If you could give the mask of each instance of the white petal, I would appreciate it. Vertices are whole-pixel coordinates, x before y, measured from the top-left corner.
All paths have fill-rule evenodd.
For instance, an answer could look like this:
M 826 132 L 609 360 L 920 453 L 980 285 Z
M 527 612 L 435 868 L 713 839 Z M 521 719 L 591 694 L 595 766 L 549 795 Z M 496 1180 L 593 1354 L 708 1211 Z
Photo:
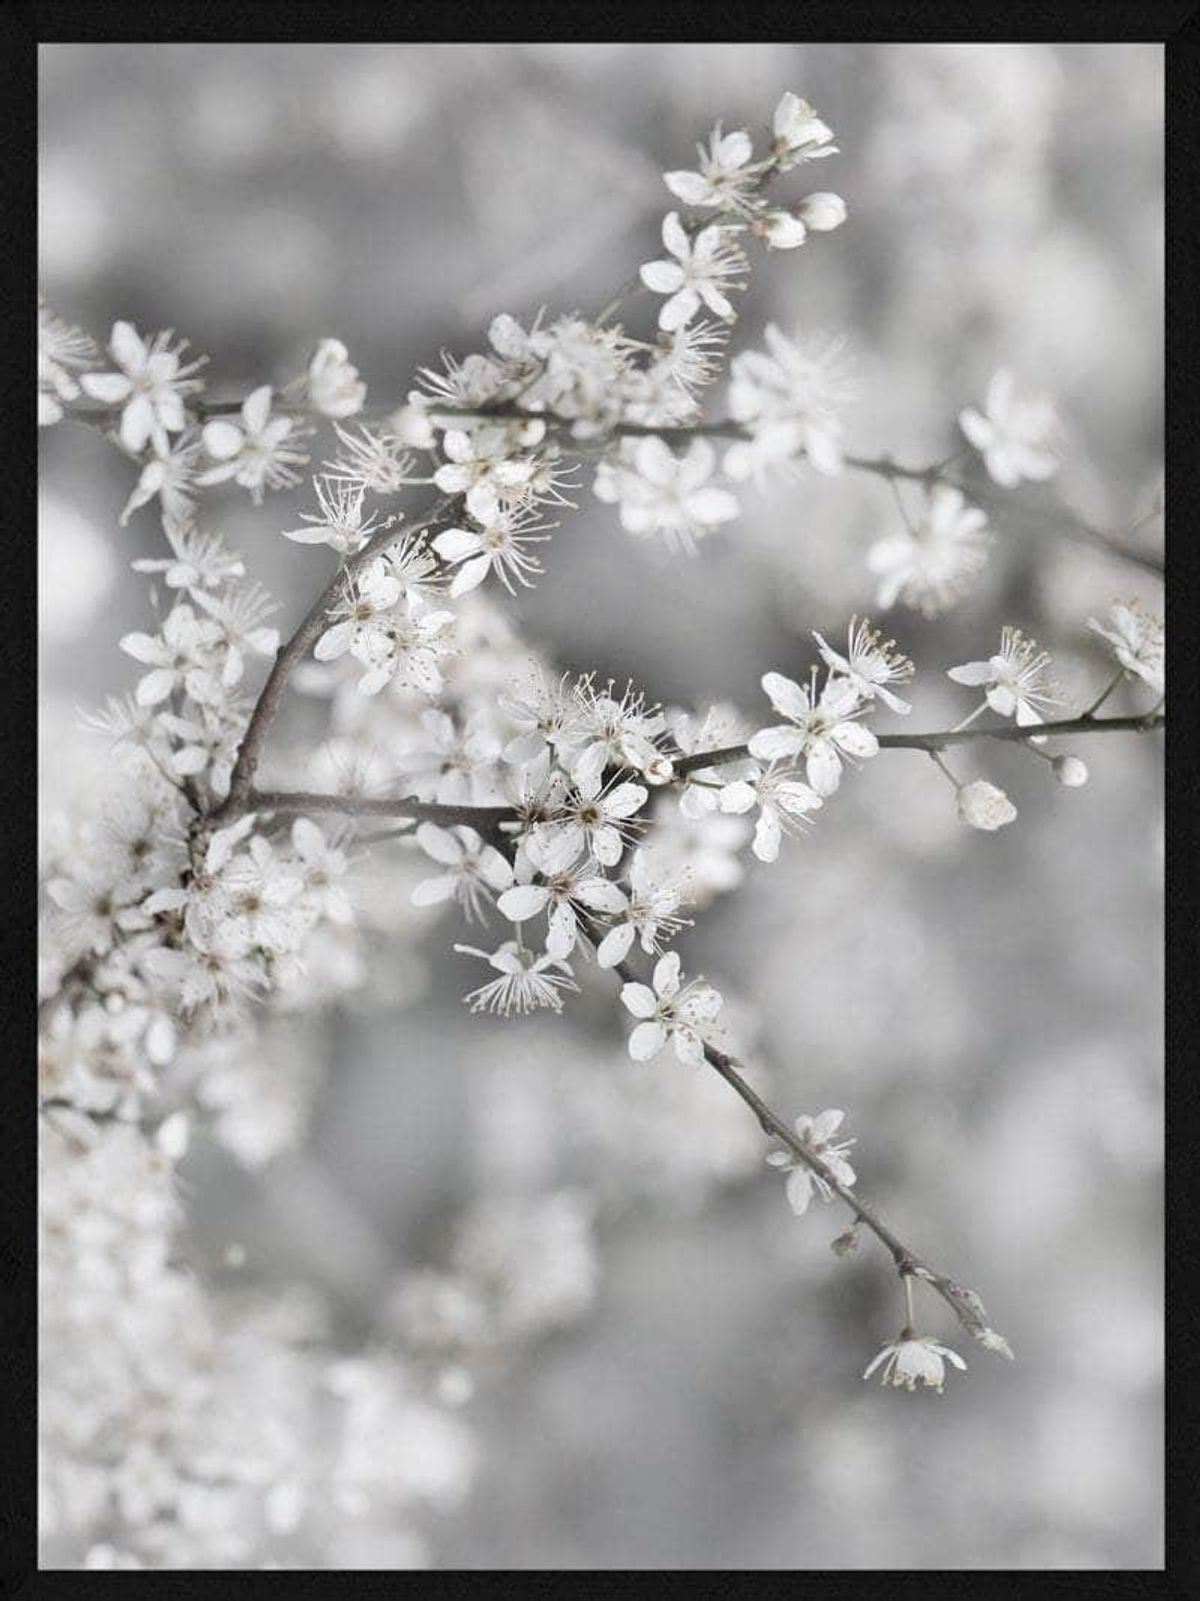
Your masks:
M 634 1060 L 647 1061 L 658 1055 L 666 1043 L 667 1031 L 661 1023 L 656 1021 L 646 1021 L 638 1024 L 630 1036 L 628 1044 L 629 1053 Z

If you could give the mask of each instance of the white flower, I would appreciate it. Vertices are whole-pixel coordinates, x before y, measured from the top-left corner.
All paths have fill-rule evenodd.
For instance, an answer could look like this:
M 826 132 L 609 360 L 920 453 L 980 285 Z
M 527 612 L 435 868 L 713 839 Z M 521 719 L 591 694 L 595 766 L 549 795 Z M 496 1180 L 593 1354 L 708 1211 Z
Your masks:
M 498 708 L 520 731 L 504 745 L 502 755 L 506 762 L 521 764 L 532 762 L 550 749 L 561 755 L 579 744 L 582 738 L 583 707 L 580 698 L 569 685 L 569 676 L 564 674 L 557 684 L 549 684 L 538 666 L 520 686 L 520 693 L 499 696 Z
M 349 651 L 358 652 L 365 638 L 383 627 L 383 621 L 400 601 L 401 587 L 383 558 L 376 558 L 349 582 L 329 615 L 338 619 L 322 633 L 314 648 L 314 656 L 321 661 L 332 660 Z
M 186 341 L 171 349 L 171 332 L 160 332 L 149 342 L 144 341 L 131 323 L 119 321 L 113 325 L 109 349 L 121 372 L 83 374 L 80 382 L 86 393 L 106 404 L 123 407 L 119 431 L 122 446 L 137 454 L 151 441 L 160 455 L 168 452 L 168 433 L 183 431 L 187 422 L 183 397 L 204 387 L 200 381 L 189 377 L 203 365 L 202 360 L 181 366 L 180 357 L 186 346 Z
M 196 481 L 196 467 L 201 448 L 199 437 L 186 434 L 162 451 L 155 445 L 153 454 L 142 469 L 137 482 L 119 518 L 120 526 L 126 526 L 133 511 L 146 504 L 157 495 L 160 499 L 162 520 L 169 537 L 171 528 L 190 525 L 194 511 L 193 487 Z
M 1058 704 L 1058 700 L 1047 692 L 1046 675 L 1051 659 L 1048 653 L 1038 651 L 1036 643 L 1014 627 L 1002 627 L 1000 651 L 986 661 L 975 661 L 947 670 L 947 675 L 956 682 L 971 687 L 986 687 L 986 704 L 1001 717 L 1012 717 L 1019 726 L 1030 726 L 1044 721 L 1041 712 Z
M 362 424 L 355 435 L 335 422 L 334 430 L 344 453 L 335 459 L 324 463 L 334 477 L 346 479 L 355 485 L 380 495 L 393 495 L 406 486 L 414 460 L 404 447 L 415 442 L 389 432 L 374 433 Z M 434 442 L 431 427 L 426 423 L 429 436 L 421 448 L 433 448 Z
M 721 995 L 701 978 L 682 985 L 679 954 L 673 951 L 660 958 L 653 971 L 653 988 L 633 981 L 623 985 L 621 1001 L 632 1015 L 641 1020 L 631 1033 L 628 1046 L 630 1055 L 636 1061 L 646 1061 L 656 1057 L 670 1038 L 680 1062 L 698 1065 L 704 1061 L 703 1029 L 714 1021 L 723 1004 Z
M 1013 487 L 1023 479 L 1044 480 L 1053 476 L 1059 465 L 1057 448 L 1059 424 L 1052 402 L 1045 396 L 1017 398 L 1012 372 L 1002 369 L 995 373 L 988 385 L 984 414 L 969 406 L 960 412 L 959 424 L 967 438 L 983 455 L 987 471 L 994 481 L 1006 487 Z
M 231 581 L 245 576 L 245 565 L 240 555 L 227 550 L 220 535 L 204 533 L 194 527 L 171 524 L 165 526 L 164 533 L 173 553 L 169 558 L 142 558 L 131 562 L 132 570 L 143 573 L 162 573 L 165 585 L 171 589 L 185 589 L 191 591 L 216 589 Z
M 603 968 L 614 967 L 626 958 L 636 935 L 645 954 L 657 954 L 664 940 L 669 939 L 691 920 L 675 915 L 683 897 L 683 888 L 679 880 L 656 864 L 647 851 L 639 850 L 633 854 L 629 876 L 630 891 L 628 905 L 615 921 L 597 949 L 597 963 Z
M 675 211 L 665 217 L 662 227 L 663 242 L 674 260 L 658 259 L 640 267 L 641 281 L 654 292 L 669 296 L 660 309 L 658 323 L 661 329 L 670 332 L 690 322 L 703 304 L 724 321 L 733 321 L 736 315 L 724 289 L 744 289 L 744 283 L 734 282 L 745 269 L 745 258 L 739 249 L 726 238 L 725 231 L 717 223 L 704 227 L 691 242 Z
M 578 710 L 578 719 L 571 737 L 584 748 L 569 762 L 575 783 L 588 782 L 608 765 L 636 768 L 654 783 L 670 776 L 670 763 L 653 742 L 666 726 L 660 709 L 646 707 L 644 695 L 628 685 L 619 700 L 613 695 L 614 683 L 609 679 L 602 689 L 598 688 L 592 674 L 582 677 L 574 688 L 573 694 Z
M 277 606 L 259 585 L 247 587 L 232 589 L 219 597 L 202 588 L 192 592 L 196 604 L 213 618 L 218 628 L 217 643 L 225 652 L 221 673 L 222 687 L 228 689 L 239 683 L 244 673 L 244 657 L 247 652 L 273 658 L 279 649 L 279 629 L 262 626 L 264 618 L 276 610 Z
M 619 502 L 621 526 L 634 535 L 662 534 L 669 547 L 693 552 L 698 539 L 715 527 L 736 517 L 740 508 L 732 492 L 709 482 L 717 462 L 712 446 L 704 439 L 694 439 L 684 454 L 677 457 L 660 437 L 653 436 L 624 447 L 621 464 L 604 461 L 598 467 L 593 491 L 602 502 Z
M 1019 813 L 1003 791 L 986 780 L 975 780 L 960 787 L 958 791 L 958 810 L 961 821 L 976 829 L 992 832 L 1013 821 Z
M 353 653 L 368 669 L 358 683 L 359 693 L 370 696 L 376 694 L 394 679 L 401 687 L 412 688 L 430 696 L 440 693 L 443 687 L 442 664 L 454 649 L 453 635 L 449 633 L 456 621 L 454 613 L 416 608 L 410 603 L 405 610 L 390 615 L 385 626 L 377 626 L 360 637 L 351 648 Z
M 913 677 L 913 663 L 895 647 L 895 640 L 885 640 L 868 620 L 852 616 L 849 627 L 847 656 L 843 657 L 829 646 L 818 632 L 812 631 L 823 659 L 832 670 L 847 677 L 862 699 L 869 700 L 877 697 L 894 712 L 907 716 L 912 707 L 885 687 L 892 682 L 906 682 Z
M 327 840 L 320 828 L 308 818 L 300 817 L 294 821 L 291 833 L 292 846 L 302 866 L 305 892 L 316 914 L 328 918 L 339 925 L 350 925 L 355 920 L 353 907 L 339 880 L 346 874 L 348 863 L 345 853 Z
M 757 805 L 760 809 L 756 824 L 752 850 L 757 859 L 767 863 L 777 860 L 783 831 L 798 832 L 808 824 L 808 814 L 822 806 L 821 797 L 808 785 L 800 781 L 792 769 L 771 767 L 750 778 L 736 780 L 723 786 L 718 794 L 721 812 L 743 814 Z
M 357 369 L 349 362 L 347 348 L 340 340 L 325 337 L 319 344 L 310 362 L 307 374 L 308 393 L 315 410 L 330 418 L 342 419 L 361 411 L 366 397 L 366 384 L 360 381 Z
M 929 493 L 925 517 L 916 527 L 887 537 L 870 547 L 866 565 L 880 580 L 875 603 L 888 610 L 898 601 L 931 619 L 952 607 L 986 564 L 990 535 L 987 531 L 984 511 L 966 504 L 961 490 L 939 482 Z
M 480 522 L 488 522 L 502 506 L 508 507 L 528 501 L 532 482 L 541 464 L 535 456 L 519 453 L 523 445 L 538 443 L 544 435 L 545 423 L 535 418 L 515 429 L 494 425 L 479 427 L 471 432 L 456 428 L 447 430 L 442 439 L 442 451 L 447 460 L 434 474 L 434 484 L 446 494 L 465 494 L 468 511 Z
M 775 324 L 768 324 L 764 334 L 767 352 L 745 351 L 732 361 L 729 400 L 730 415 L 753 434 L 751 442 L 732 445 L 725 456 L 725 469 L 734 479 L 744 479 L 770 465 L 782 465 L 803 455 L 819 472 L 834 476 L 842 471 L 842 426 L 840 411 L 854 391 L 844 341 L 817 335 L 804 340 L 787 338 Z
M 366 544 L 377 526 L 375 516 L 363 519 L 364 488 L 360 483 L 326 474 L 319 474 L 312 480 L 320 511 L 315 514 L 299 513 L 308 526 L 282 531 L 282 536 L 300 544 L 325 544 L 343 556 L 354 555 Z
M 492 846 L 485 844 L 475 830 L 468 827 L 445 829 L 429 823 L 421 823 L 416 832 L 417 844 L 429 856 L 448 871 L 419 883 L 412 892 L 412 903 L 419 906 L 436 905 L 456 897 L 468 920 L 486 921 L 481 903 L 493 904 L 496 896 L 509 888 L 513 880 L 512 868 L 506 858 Z
M 498 507 L 494 515 L 479 529 L 450 528 L 433 538 L 433 548 L 444 561 L 459 568 L 450 587 L 450 596 L 454 598 L 479 586 L 490 572 L 494 572 L 509 593 L 514 595 L 513 579 L 526 588 L 534 588 L 533 579 L 544 571 L 541 562 L 525 546 L 548 541 L 550 534 L 540 531 L 548 525 L 532 523 L 530 514 Z
M 547 953 L 558 958 L 569 957 L 578 939 L 578 907 L 586 914 L 619 915 L 626 909 L 627 898 L 613 882 L 596 874 L 589 860 L 584 858 L 574 864 L 558 868 L 539 885 L 521 883 L 504 892 L 497 902 L 499 911 L 513 923 L 522 923 L 545 911 L 548 915 Z
M 832 131 L 819 117 L 807 101 L 789 91 L 784 93 L 774 111 L 772 125 L 775 141 L 773 148 L 782 171 L 806 160 L 814 159 L 836 153 Z
M 846 221 L 847 210 L 844 200 L 836 194 L 829 192 L 814 192 L 802 200 L 793 211 L 771 209 L 755 217 L 749 225 L 749 233 L 765 241 L 770 249 L 795 249 L 805 242 L 809 231 L 831 231 Z
M 762 685 L 775 709 L 791 722 L 758 731 L 749 741 L 750 755 L 770 762 L 805 755 L 807 781 L 818 796 L 827 797 L 838 789 L 844 757 L 864 759 L 876 754 L 879 748 L 875 736 L 855 720 L 860 712 L 858 691 L 848 679 L 830 677 L 818 697 L 815 682 L 803 688 L 781 674 L 770 672 L 762 677 Z
M 39 295 L 38 306 L 38 424 L 43 427 L 58 422 L 64 414 L 61 401 L 76 399 L 81 391 L 71 371 L 93 366 L 99 359 L 99 351 L 91 337 L 55 315 Z
M 1114 603 L 1110 608 L 1107 628 L 1093 618 L 1089 618 L 1087 626 L 1108 642 L 1118 663 L 1127 671 L 1142 679 L 1159 697 L 1165 693 L 1165 632 L 1162 618 L 1150 613 L 1135 601 Z
M 239 424 L 223 418 L 211 421 L 203 427 L 202 436 L 205 449 L 219 464 L 203 472 L 196 481 L 203 486 L 232 479 L 249 491 L 255 504 L 261 504 L 265 489 L 283 488 L 300 481 L 293 467 L 307 460 L 306 456 L 287 442 L 299 439 L 305 431 L 291 417 L 271 415 L 272 389 L 268 384 L 251 391 L 242 404 Z
M 619 862 L 627 841 L 638 826 L 630 821 L 647 799 L 648 791 L 640 784 L 616 781 L 604 788 L 601 769 L 592 768 L 582 771 L 548 821 L 536 824 L 526 839 L 525 846 L 530 861 L 542 871 L 552 871 L 561 863 L 574 861 L 586 847 L 601 866 L 612 867 Z
M 257 946 L 276 954 L 295 949 L 303 932 L 307 920 L 299 903 L 304 891 L 304 880 L 296 865 L 279 856 L 265 837 L 255 834 L 249 839 L 247 850 L 233 857 L 222 869 L 216 883 L 217 904 L 234 929 L 241 932 L 249 946 Z
M 222 687 L 214 671 L 214 648 L 221 632 L 213 620 L 198 618 L 189 604 L 180 601 L 169 613 L 158 636 L 137 632 L 124 635 L 118 643 L 121 649 L 153 670 L 139 680 L 135 694 L 139 705 L 156 705 L 166 700 L 178 689 L 182 689 L 194 702 L 211 703 L 221 699 Z
M 868 1378 L 883 1364 L 882 1382 L 914 1391 L 918 1381 L 942 1394 L 945 1375 L 945 1362 L 949 1361 L 954 1367 L 965 1371 L 967 1363 L 956 1353 L 927 1336 L 917 1336 L 911 1331 L 904 1331 L 896 1342 L 886 1345 L 872 1361 L 864 1372 L 864 1379 Z
M 674 171 L 664 174 L 664 181 L 673 194 L 688 206 L 715 207 L 743 212 L 753 210 L 755 190 L 762 170 L 752 166 L 753 152 L 751 139 L 743 129 L 723 135 L 719 123 L 711 134 L 708 149 L 698 144 L 699 171 Z
M 464 998 L 472 1012 L 488 1011 L 508 1016 L 525 1014 L 544 1006 L 561 1013 L 563 1003 L 561 991 L 578 991 L 569 963 L 546 952 L 537 956 L 514 939 L 505 942 L 491 953 L 460 944 L 454 946 L 455 952 L 477 956 L 487 961 L 501 976 L 468 993 Z
M 856 1174 L 844 1154 L 856 1142 L 852 1139 L 833 1144 L 832 1137 L 844 1120 L 845 1114 L 843 1110 L 829 1109 L 814 1117 L 803 1115 L 795 1118 L 794 1127 L 800 1143 L 823 1163 L 831 1178 L 846 1188 L 852 1188 L 856 1180 Z M 803 1215 L 809 1206 L 814 1189 L 826 1201 L 832 1200 L 834 1193 L 827 1180 L 789 1149 L 769 1153 L 766 1159 L 769 1165 L 787 1171 L 786 1197 L 795 1215 Z

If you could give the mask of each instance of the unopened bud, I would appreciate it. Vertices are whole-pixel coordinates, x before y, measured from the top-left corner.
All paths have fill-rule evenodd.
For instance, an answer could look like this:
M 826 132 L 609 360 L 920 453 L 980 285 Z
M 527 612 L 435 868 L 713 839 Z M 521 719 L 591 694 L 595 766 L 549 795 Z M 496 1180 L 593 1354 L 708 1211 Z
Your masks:
M 963 786 L 958 792 L 958 810 L 961 821 L 974 828 L 984 831 L 995 831 L 1014 820 L 1018 811 L 1002 790 L 985 780 L 977 780 Z
M 674 776 L 675 771 L 673 762 L 665 755 L 660 753 L 651 758 L 642 769 L 643 775 L 650 784 L 657 786 L 669 783 Z
M 807 227 L 815 231 L 831 231 L 846 221 L 847 211 L 845 202 L 839 195 L 829 192 L 816 192 L 804 198 L 797 207 L 797 216 Z
M 831 1242 L 831 1248 L 836 1255 L 843 1258 L 851 1255 L 859 1248 L 860 1238 L 857 1225 L 854 1225 Z
M 1061 755 L 1053 759 L 1052 766 L 1059 783 L 1067 787 L 1080 787 L 1088 783 L 1089 773 L 1088 768 L 1083 760 L 1073 755 Z

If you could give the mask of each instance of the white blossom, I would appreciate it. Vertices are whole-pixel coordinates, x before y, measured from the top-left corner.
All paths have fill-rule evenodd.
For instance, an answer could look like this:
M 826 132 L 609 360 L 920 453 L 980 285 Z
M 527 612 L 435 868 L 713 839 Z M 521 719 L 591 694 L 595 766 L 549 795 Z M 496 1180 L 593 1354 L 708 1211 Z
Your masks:
M 639 1021 L 629 1037 L 629 1053 L 634 1060 L 647 1062 L 656 1056 L 671 1039 L 678 1060 L 698 1066 L 704 1061 L 704 1033 L 715 1020 L 723 1004 L 721 995 L 702 978 L 683 983 L 678 952 L 672 951 L 661 957 L 654 967 L 651 988 L 636 981 L 623 984 L 621 999 L 627 1010 Z
M 753 166 L 753 147 L 749 135 L 742 129 L 724 135 L 719 124 L 711 134 L 708 148 L 698 144 L 699 163 L 696 171 L 679 170 L 664 174 L 664 181 L 673 194 L 686 205 L 743 212 L 754 210 L 755 192 L 763 169 Z
M 307 389 L 312 404 L 319 413 L 334 419 L 343 419 L 362 410 L 366 396 L 366 385 L 359 378 L 357 369 L 350 363 L 346 346 L 336 338 L 324 338 L 319 344 L 310 361 L 307 373 Z
M 136 660 L 153 669 L 139 680 L 135 693 L 139 705 L 157 705 L 177 691 L 184 691 L 192 700 L 202 703 L 219 700 L 222 693 L 215 653 L 221 630 L 213 619 L 198 619 L 192 605 L 179 601 L 167 616 L 157 636 L 136 632 L 122 636 L 119 647 Z
M 661 534 L 669 547 L 694 552 L 697 541 L 712 529 L 737 517 L 740 508 L 732 492 L 710 482 L 717 462 L 713 448 L 705 439 L 694 439 L 683 454 L 676 456 L 661 438 L 653 436 L 623 446 L 620 462 L 602 462 L 598 467 L 593 491 L 601 501 L 619 503 L 621 524 L 628 532 L 641 536 Z
M 913 527 L 873 544 L 867 554 L 867 568 L 880 578 L 875 603 L 888 610 L 898 601 L 932 619 L 952 607 L 985 566 L 991 537 L 986 528 L 986 516 L 981 509 L 967 505 L 960 489 L 939 482 L 929 493 L 923 518 Z
M 773 148 L 781 171 L 805 161 L 833 154 L 837 151 L 832 143 L 833 131 L 821 120 L 808 102 L 789 90 L 783 94 L 774 111 L 772 125 L 775 142 Z
M 779 673 L 769 672 L 762 677 L 762 685 L 776 711 L 789 719 L 789 723 L 760 730 L 751 737 L 748 748 L 752 756 L 769 761 L 784 760 L 803 754 L 809 786 L 821 797 L 827 797 L 838 789 L 844 758 L 865 759 L 877 753 L 879 747 L 875 736 L 855 719 L 861 714 L 858 691 L 848 678 L 830 677 L 818 695 L 815 680 L 804 688 Z
M 415 837 L 422 851 L 447 871 L 419 883 L 412 892 L 413 905 L 424 906 L 439 904 L 456 898 L 468 920 L 486 921 L 482 905 L 492 903 L 513 884 L 513 872 L 510 863 L 495 847 L 485 843 L 474 829 L 468 827 L 444 828 L 425 822 L 418 826 Z
M 307 526 L 281 532 L 283 537 L 300 544 L 326 544 L 343 557 L 356 554 L 368 541 L 377 526 L 375 514 L 364 519 L 363 505 L 365 492 L 363 484 L 322 473 L 312 480 L 319 507 L 318 513 L 299 513 Z
M 756 858 L 767 863 L 777 860 L 783 831 L 799 832 L 808 825 L 809 814 L 822 806 L 822 798 L 791 769 L 773 765 L 764 770 L 756 769 L 754 776 L 735 780 L 723 786 L 719 793 L 719 807 L 724 812 L 740 814 L 759 808 L 752 848 Z
M 168 452 L 168 434 L 182 432 L 187 423 L 183 399 L 204 387 L 200 381 L 191 377 L 204 362 L 200 360 L 184 365 L 180 360 L 186 341 L 171 349 L 172 332 L 159 332 L 149 342 L 141 338 L 132 324 L 118 320 L 113 326 L 108 349 L 120 371 L 103 373 L 85 373 L 80 381 L 86 393 L 110 406 L 122 407 L 119 435 L 124 448 L 138 454 L 151 442 L 161 456 Z
M 163 525 L 169 538 L 172 530 L 190 525 L 194 514 L 194 489 L 197 479 L 197 464 L 202 450 L 199 435 L 184 433 L 175 441 L 168 440 L 164 449 L 155 444 L 119 517 L 120 526 L 126 526 L 133 512 L 157 496 L 160 502 Z
M 161 573 L 167 589 L 185 589 L 195 597 L 196 592 L 214 590 L 246 575 L 242 556 L 227 549 L 221 536 L 204 532 L 193 526 L 170 524 L 163 529 L 173 555 L 165 558 L 138 558 L 131 563 L 132 569 L 140 573 Z
M 509 940 L 490 953 L 468 946 L 455 944 L 454 951 L 486 960 L 500 975 L 464 996 L 473 1012 L 487 1011 L 507 1016 L 524 1015 L 544 1006 L 561 1013 L 563 991 L 578 991 L 569 963 L 546 952 L 536 955 L 515 940 Z
M 1047 396 L 1018 397 L 1012 372 L 1002 368 L 994 374 L 988 385 L 983 413 L 970 406 L 959 413 L 960 428 L 974 447 L 982 453 L 987 471 L 993 480 L 1005 487 L 1013 487 L 1023 479 L 1038 481 L 1050 478 L 1058 470 L 1059 423 L 1052 403 Z
M 895 1342 L 884 1346 L 864 1371 L 863 1378 L 868 1378 L 883 1364 L 882 1383 L 914 1391 L 918 1381 L 942 1394 L 945 1376 L 945 1362 L 965 1372 L 966 1363 L 958 1354 L 927 1336 L 918 1336 L 906 1330 Z
M 478 529 L 450 528 L 433 538 L 433 548 L 445 562 L 458 568 L 450 587 L 450 595 L 455 598 L 477 587 L 493 571 L 509 593 L 514 594 L 513 579 L 526 588 L 534 587 L 533 580 L 544 571 L 541 562 L 526 546 L 546 542 L 550 536 L 545 525 L 536 522 L 536 515 L 497 507 L 495 514 Z
M 395 495 L 407 484 L 414 459 L 405 447 L 418 442 L 387 431 L 375 432 L 361 424 L 355 434 L 335 423 L 334 429 L 343 453 L 324 464 L 333 477 L 346 480 L 353 486 L 381 495 Z M 426 423 L 429 438 L 421 440 L 422 448 L 434 448 L 432 428 Z
M 814 629 L 813 634 L 823 659 L 832 671 L 845 676 L 863 700 L 879 699 L 894 712 L 907 716 L 912 707 L 887 688 L 888 683 L 910 681 L 914 671 L 912 661 L 897 649 L 895 641 L 885 638 L 866 620 L 852 616 L 849 626 L 846 656 L 833 650 Z
M 1090 617 L 1087 625 L 1108 643 L 1119 665 L 1145 682 L 1154 693 L 1161 696 L 1165 693 L 1165 632 L 1162 618 L 1151 613 L 1135 601 L 1113 603 L 1110 608 L 1107 627 Z
M 552 871 L 558 863 L 574 861 L 585 847 L 600 865 L 613 868 L 620 861 L 624 848 L 638 826 L 631 820 L 647 799 L 647 788 L 634 782 L 615 780 L 605 786 L 602 773 L 593 766 L 578 773 L 572 790 L 565 793 L 549 820 L 536 824 L 526 839 L 525 848 L 533 864 L 543 871 Z
M 597 962 L 601 968 L 612 968 L 625 959 L 636 937 L 646 955 L 657 954 L 664 942 L 690 923 L 689 919 L 676 915 L 684 897 L 685 887 L 681 879 L 659 865 L 647 851 L 640 849 L 634 852 L 630 865 L 628 903 L 621 913 L 614 915 L 612 925 L 597 948 Z
M 217 464 L 199 475 L 197 482 L 205 486 L 231 479 L 249 491 L 255 504 L 261 504 L 265 490 L 287 487 L 299 481 L 295 467 L 309 458 L 294 446 L 306 431 L 291 417 L 271 414 L 272 390 L 268 384 L 251 391 L 241 406 L 239 423 L 223 418 L 207 422 L 201 432 L 204 448 Z
M 99 350 L 90 336 L 61 319 L 52 311 L 39 294 L 38 307 L 38 426 L 51 425 L 61 420 L 64 413 L 62 402 L 77 399 L 81 388 L 72 373 L 93 366 L 99 362 Z
M 558 958 L 567 958 L 576 945 L 579 932 L 579 914 L 619 915 L 624 912 L 627 902 L 625 895 L 611 880 L 597 874 L 590 859 L 584 857 L 573 863 L 556 866 L 554 871 L 545 875 L 543 884 L 520 882 L 500 895 L 497 905 L 500 913 L 514 923 L 522 923 L 545 912 L 548 917 L 547 953 Z
M 1058 704 L 1058 699 L 1048 692 L 1046 675 L 1051 659 L 1048 653 L 1038 651 L 1036 643 L 1015 627 L 1003 626 L 999 652 L 987 660 L 971 662 L 947 670 L 948 676 L 957 683 L 973 687 L 985 687 L 986 704 L 1001 717 L 1014 717 L 1019 726 L 1036 725 L 1044 720 L 1042 713 Z
M 844 1120 L 845 1114 L 843 1110 L 829 1109 L 815 1116 L 802 1115 L 795 1119 L 794 1128 L 800 1144 L 823 1164 L 831 1178 L 846 1188 L 852 1188 L 856 1180 L 856 1175 L 845 1154 L 856 1141 L 852 1139 L 835 1143 L 832 1138 Z M 809 1206 L 814 1190 L 827 1202 L 834 1198 L 834 1192 L 824 1176 L 808 1165 L 789 1148 L 768 1153 L 768 1165 L 787 1171 L 786 1197 L 795 1216 L 803 1215 Z
M 764 333 L 767 352 L 746 351 L 733 358 L 729 399 L 729 414 L 751 432 L 752 440 L 731 446 L 725 455 L 725 469 L 734 479 L 744 479 L 770 466 L 783 466 L 802 457 L 823 474 L 836 475 L 842 471 L 842 425 L 840 412 L 854 391 L 843 340 L 817 336 L 802 340 L 789 338 L 774 324 L 768 324 Z
M 657 325 L 669 333 L 691 321 L 703 305 L 721 319 L 731 323 L 736 315 L 725 291 L 744 289 L 744 283 L 738 281 L 746 266 L 746 259 L 721 226 L 713 223 L 699 231 L 692 241 L 674 211 L 664 218 L 661 238 L 672 259 L 658 259 L 640 267 L 641 282 L 655 293 L 669 296 L 660 309 Z

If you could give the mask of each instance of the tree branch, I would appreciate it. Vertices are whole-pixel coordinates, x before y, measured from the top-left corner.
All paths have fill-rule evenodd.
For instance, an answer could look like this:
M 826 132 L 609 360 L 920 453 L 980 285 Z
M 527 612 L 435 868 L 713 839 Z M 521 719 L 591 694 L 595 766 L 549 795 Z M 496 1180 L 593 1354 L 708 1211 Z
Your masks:
M 1150 714 L 1097 719 L 1086 714 L 1075 718 L 1026 726 L 1012 724 L 991 728 L 973 726 L 969 728 L 916 734 L 886 733 L 876 736 L 881 748 L 938 751 L 949 746 L 984 738 L 1023 743 L 1033 738 L 1109 732 L 1151 732 L 1165 726 L 1165 714 L 1156 712 Z M 693 772 L 749 758 L 748 745 L 742 744 L 684 756 L 674 760 L 675 775 L 682 778 Z

